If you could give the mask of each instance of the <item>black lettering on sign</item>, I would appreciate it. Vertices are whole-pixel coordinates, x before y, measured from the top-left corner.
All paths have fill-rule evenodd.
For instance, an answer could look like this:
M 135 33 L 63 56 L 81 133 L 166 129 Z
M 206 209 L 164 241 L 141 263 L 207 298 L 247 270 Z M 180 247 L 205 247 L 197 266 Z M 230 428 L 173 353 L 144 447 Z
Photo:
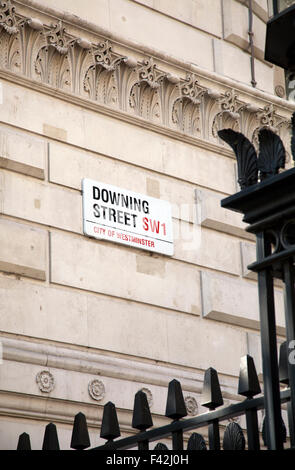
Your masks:
M 98 187 L 94 186 L 93 187 L 93 199 L 98 200 L 100 199 L 100 189 Z

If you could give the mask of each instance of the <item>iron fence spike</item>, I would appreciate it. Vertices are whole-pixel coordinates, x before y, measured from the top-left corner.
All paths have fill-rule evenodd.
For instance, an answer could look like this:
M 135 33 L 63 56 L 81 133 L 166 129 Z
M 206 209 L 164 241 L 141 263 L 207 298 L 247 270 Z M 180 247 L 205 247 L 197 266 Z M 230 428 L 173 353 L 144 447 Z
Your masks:
M 60 450 L 59 442 L 57 432 L 56 425 L 52 423 L 50 423 L 46 426 L 45 430 L 43 443 L 42 448 L 42 450 Z
M 79 412 L 79 413 L 75 415 L 71 441 L 71 448 L 78 450 L 82 450 L 89 447 L 90 446 L 90 442 L 87 424 L 86 417 L 83 413 Z
M 114 439 L 120 436 L 120 431 L 119 426 L 116 409 L 115 405 L 111 402 L 108 402 L 104 407 L 100 436 L 105 439 L 110 440 Z
M 187 415 L 186 406 L 184 400 L 181 386 L 180 382 L 174 379 L 169 383 L 167 400 L 165 416 L 166 416 L 172 419 L 177 420 Z
M 28 434 L 24 432 L 19 437 L 17 448 L 17 450 L 31 450 L 31 447 L 30 438 L 29 434 Z
M 238 392 L 239 395 L 246 396 L 247 398 L 251 398 L 260 393 L 261 393 L 261 390 L 256 370 L 255 365 L 253 358 L 250 355 L 246 355 L 241 358 L 239 379 Z
M 205 372 L 203 388 L 202 396 L 203 400 L 201 404 L 203 406 L 213 410 L 214 409 L 222 405 L 223 405 L 223 401 L 217 372 L 214 368 L 210 367 Z
M 145 430 L 153 426 L 153 423 L 146 394 L 140 389 L 135 395 L 134 401 L 134 405 L 132 423 L 132 427 L 136 429 Z

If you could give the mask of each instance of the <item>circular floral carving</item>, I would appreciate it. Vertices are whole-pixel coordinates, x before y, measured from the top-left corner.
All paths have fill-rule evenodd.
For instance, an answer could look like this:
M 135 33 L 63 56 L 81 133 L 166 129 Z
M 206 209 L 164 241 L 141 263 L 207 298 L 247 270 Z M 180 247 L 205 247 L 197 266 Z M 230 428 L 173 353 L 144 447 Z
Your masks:
M 281 98 L 283 98 L 285 95 L 285 90 L 283 86 L 279 85 L 275 87 L 275 91 L 276 95 L 280 97 Z
M 95 379 L 88 383 L 88 390 L 90 397 L 97 401 L 101 400 L 104 398 L 105 394 L 105 387 L 102 381 L 98 380 L 99 379 Z
M 186 408 L 188 415 L 192 416 L 196 416 L 198 412 L 198 404 L 195 398 L 191 396 L 187 396 L 184 401 L 185 401 Z
M 140 390 L 146 394 L 148 403 L 150 408 L 152 407 L 153 403 L 153 396 L 151 391 L 147 388 L 143 388 Z
M 36 376 L 36 381 L 39 387 L 40 391 L 44 392 L 45 393 L 49 393 L 54 389 L 55 383 L 53 375 L 48 371 L 44 370 L 39 372 Z

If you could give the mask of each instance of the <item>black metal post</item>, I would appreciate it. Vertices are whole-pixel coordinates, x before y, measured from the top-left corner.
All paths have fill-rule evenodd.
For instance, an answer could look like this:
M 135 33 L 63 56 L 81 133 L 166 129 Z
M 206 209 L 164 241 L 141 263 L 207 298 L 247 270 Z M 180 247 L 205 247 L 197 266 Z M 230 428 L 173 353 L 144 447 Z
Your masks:
M 270 267 L 258 271 L 259 307 L 260 315 L 262 356 L 264 387 L 266 416 L 268 421 L 269 437 L 269 449 L 274 450 L 278 450 L 283 448 L 281 432 L 281 420 L 280 397 L 278 365 L 275 315 L 273 279 Z M 256 242 L 258 263 L 270 254 L 270 242 L 266 240 L 264 232 L 256 233 L 257 238 Z
M 257 409 L 246 410 L 246 422 L 247 428 L 248 446 L 248 450 L 260 450 L 259 432 L 258 425 L 257 413 Z
M 149 441 L 147 440 L 143 440 L 145 441 L 139 441 L 138 444 L 138 450 L 143 450 L 141 451 L 149 450 Z
M 219 427 L 219 423 L 218 419 L 214 419 L 209 425 L 208 428 L 209 448 L 211 450 L 220 450 L 220 438 Z
M 173 450 L 183 450 L 183 431 L 181 430 L 177 430 L 179 431 L 172 432 L 172 446 Z
M 284 262 L 284 291 L 285 313 L 287 344 L 287 357 L 288 371 L 289 385 L 291 393 L 291 399 L 288 405 L 288 415 L 291 447 L 295 447 L 295 438 L 294 434 L 295 420 L 295 364 L 292 364 L 288 358 L 288 353 L 289 347 L 295 339 L 295 276 L 293 262 L 293 259 Z

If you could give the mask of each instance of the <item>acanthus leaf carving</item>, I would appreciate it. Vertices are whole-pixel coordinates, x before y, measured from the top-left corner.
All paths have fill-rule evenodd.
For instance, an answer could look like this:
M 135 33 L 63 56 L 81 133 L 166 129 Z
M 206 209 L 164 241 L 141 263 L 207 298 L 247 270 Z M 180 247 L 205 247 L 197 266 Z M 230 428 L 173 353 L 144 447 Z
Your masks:
M 163 103 L 163 95 L 161 91 L 163 82 L 167 75 L 158 69 L 152 57 L 143 61 L 139 67 L 137 72 L 138 76 L 136 81 L 131 88 L 129 98 L 129 107 L 134 110 L 135 114 L 153 121 L 159 122 L 163 121 L 162 111 Z
M 218 138 L 218 131 L 224 128 L 230 128 L 239 133 L 240 129 L 241 109 L 244 104 L 239 100 L 237 95 L 234 89 L 228 90 L 217 100 L 220 108 L 220 110 L 215 116 L 213 120 L 212 127 L 212 134 L 214 138 Z
M 218 86 L 214 90 L 200 85 L 197 74 L 187 73 L 185 79 L 179 78 L 170 68 L 169 73 L 160 70 L 153 57 L 145 58 L 141 63 L 137 50 L 125 57 L 113 51 L 113 46 L 108 39 L 100 38 L 99 42 L 94 44 L 82 32 L 75 37 L 66 32 L 62 21 L 57 19 L 51 26 L 42 19 L 26 17 L 16 12 L 11 0 L 0 0 L 0 67 L 63 90 L 69 91 L 123 111 L 135 114 L 143 118 L 213 142 L 218 139 L 217 132 L 222 128 L 230 128 L 238 132 L 242 130 L 252 141 L 255 147 L 258 147 L 258 134 L 261 127 L 272 130 L 287 142 L 289 138 L 290 125 L 285 117 L 276 114 L 273 104 L 264 101 L 264 105 L 248 104 L 239 100 L 236 90 Z M 291 149 L 288 142 L 286 146 L 287 159 L 291 162 Z
M 172 122 L 176 125 L 179 130 L 195 135 L 201 135 L 201 118 L 200 105 L 202 102 L 203 97 L 206 92 L 206 89 L 200 86 L 196 75 L 194 74 L 187 73 L 186 80 L 178 85 L 179 92 L 179 96 L 175 101 L 172 108 Z

